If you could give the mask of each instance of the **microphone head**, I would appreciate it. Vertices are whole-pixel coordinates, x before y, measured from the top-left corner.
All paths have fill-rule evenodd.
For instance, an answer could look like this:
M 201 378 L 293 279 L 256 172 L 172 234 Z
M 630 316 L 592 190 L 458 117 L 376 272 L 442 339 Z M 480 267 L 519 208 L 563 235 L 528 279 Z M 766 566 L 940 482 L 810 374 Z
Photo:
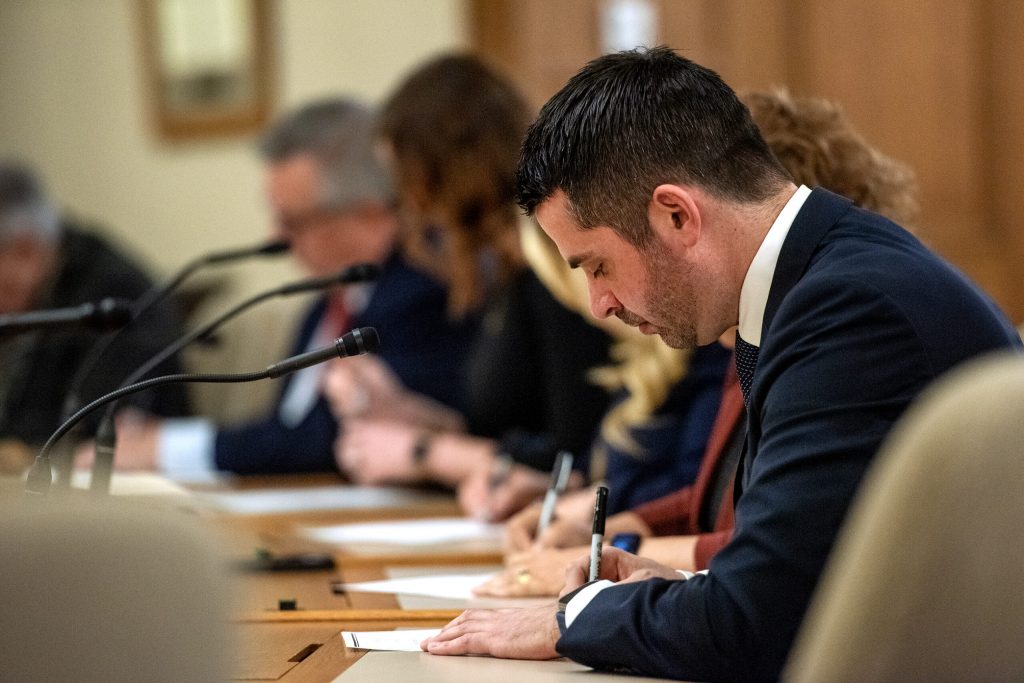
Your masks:
M 290 242 L 286 240 L 278 240 L 276 241 L 270 242 L 257 249 L 255 253 L 262 256 L 278 255 L 290 251 Z
M 342 271 L 338 276 L 338 284 L 349 284 L 376 280 L 380 275 L 381 269 L 378 265 L 371 263 L 359 263 L 351 266 Z
M 367 263 L 353 265 L 337 273 L 328 276 L 306 279 L 281 286 L 274 292 L 278 295 L 289 295 L 322 289 L 339 285 L 350 284 L 372 280 L 379 276 L 380 270 L 379 266 Z
M 290 248 L 290 243 L 285 240 L 277 240 L 260 245 L 222 251 L 209 254 L 201 258 L 199 264 L 221 264 L 247 258 L 278 255 L 287 252 Z
M 133 312 L 132 303 L 127 300 L 107 297 L 103 299 L 96 304 L 92 304 L 92 309 L 82 321 L 90 328 L 103 331 L 115 330 L 125 326 L 133 319 Z
M 359 355 L 376 351 L 379 347 L 379 336 L 376 329 L 372 327 L 360 327 L 352 330 L 335 341 L 335 347 L 339 357 L 345 357 Z

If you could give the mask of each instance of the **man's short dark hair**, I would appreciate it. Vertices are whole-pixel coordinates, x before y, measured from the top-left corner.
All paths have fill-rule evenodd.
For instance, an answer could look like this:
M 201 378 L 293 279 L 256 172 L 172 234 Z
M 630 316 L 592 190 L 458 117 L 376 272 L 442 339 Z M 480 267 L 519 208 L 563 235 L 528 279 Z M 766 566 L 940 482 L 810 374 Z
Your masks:
M 566 194 L 576 221 L 584 228 L 607 225 L 640 249 L 648 245 L 651 236 L 646 218 L 653 189 L 663 182 L 694 185 L 721 199 L 743 202 L 760 202 L 778 190 L 789 178 L 764 141 L 744 105 L 716 73 L 682 57 L 664 46 L 606 55 L 590 62 L 544 106 L 524 140 L 517 178 L 517 201 L 529 213 L 560 189 Z

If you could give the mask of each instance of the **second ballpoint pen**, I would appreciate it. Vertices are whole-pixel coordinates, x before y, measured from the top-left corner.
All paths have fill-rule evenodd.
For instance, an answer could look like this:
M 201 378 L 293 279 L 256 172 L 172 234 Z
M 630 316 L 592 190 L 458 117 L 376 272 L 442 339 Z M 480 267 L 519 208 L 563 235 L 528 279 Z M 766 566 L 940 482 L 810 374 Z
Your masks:
M 559 451 L 552 470 L 551 481 L 544 498 L 535 538 L 539 541 L 543 533 L 550 524 L 553 518 L 558 497 L 566 488 L 572 471 L 573 455 L 566 451 Z

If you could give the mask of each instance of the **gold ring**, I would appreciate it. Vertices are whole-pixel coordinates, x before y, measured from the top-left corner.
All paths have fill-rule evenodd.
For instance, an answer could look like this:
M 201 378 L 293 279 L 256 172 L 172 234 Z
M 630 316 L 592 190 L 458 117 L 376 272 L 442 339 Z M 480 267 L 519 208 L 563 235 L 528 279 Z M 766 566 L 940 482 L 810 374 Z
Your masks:
M 527 567 L 522 567 L 517 570 L 516 575 L 517 580 L 519 584 L 524 584 L 530 581 L 531 577 L 530 571 Z

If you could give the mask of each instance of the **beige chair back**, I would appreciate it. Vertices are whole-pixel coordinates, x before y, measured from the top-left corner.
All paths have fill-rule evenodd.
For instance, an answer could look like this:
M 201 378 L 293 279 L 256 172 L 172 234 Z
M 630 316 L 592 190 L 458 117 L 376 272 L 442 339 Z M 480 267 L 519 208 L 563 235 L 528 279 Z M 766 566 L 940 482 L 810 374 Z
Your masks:
M 798 682 L 845 681 L 1024 681 L 1024 354 L 991 356 L 968 365 L 936 383 L 908 412 L 887 441 L 856 500 L 799 635 L 785 672 L 785 679 Z
M 227 622 L 229 606 L 227 566 L 214 542 L 191 514 L 137 502 L 109 499 L 102 503 L 73 499 L 26 500 L 21 497 L 5 500 L 0 512 L 0 681 L 212 681 L 225 679 L 231 656 Z

